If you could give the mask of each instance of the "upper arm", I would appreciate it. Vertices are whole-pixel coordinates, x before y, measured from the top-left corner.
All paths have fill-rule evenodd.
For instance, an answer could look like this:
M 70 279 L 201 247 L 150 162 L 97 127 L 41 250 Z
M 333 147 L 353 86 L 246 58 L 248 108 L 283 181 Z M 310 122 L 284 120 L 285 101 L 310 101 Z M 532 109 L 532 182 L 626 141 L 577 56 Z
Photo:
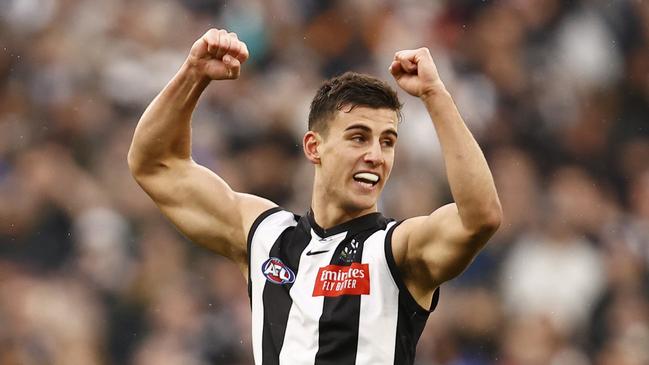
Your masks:
M 225 181 L 213 172 L 191 160 L 177 160 L 160 169 L 155 173 L 142 176 L 136 176 L 136 180 L 177 228 L 191 240 L 241 264 L 246 262 L 246 242 L 248 232 L 256 217 L 264 211 L 275 206 L 275 204 L 263 198 L 233 191 Z
M 482 227 L 468 229 L 462 222 L 456 204 L 452 203 L 441 207 L 430 215 L 408 219 L 395 229 L 393 251 L 398 264 L 403 267 L 408 267 L 409 282 L 429 293 L 442 283 L 455 277 L 462 273 L 493 234 L 497 226 L 486 224 Z

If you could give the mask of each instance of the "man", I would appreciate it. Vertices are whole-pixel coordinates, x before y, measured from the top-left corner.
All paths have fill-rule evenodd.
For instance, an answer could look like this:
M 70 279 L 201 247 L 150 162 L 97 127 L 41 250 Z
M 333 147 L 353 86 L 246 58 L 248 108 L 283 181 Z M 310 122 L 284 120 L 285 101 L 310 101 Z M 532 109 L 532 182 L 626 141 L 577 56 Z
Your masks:
M 245 44 L 233 33 L 212 29 L 195 42 L 182 68 L 145 111 L 136 129 L 127 161 L 136 180 L 174 224 L 192 240 L 234 261 L 248 280 L 252 310 L 254 359 L 259 364 L 412 364 L 418 340 L 430 312 L 436 307 L 439 285 L 461 273 L 499 226 L 502 213 L 492 177 L 482 152 L 462 120 L 435 67 L 428 49 L 398 51 L 389 69 L 400 87 L 423 101 L 433 121 L 443 150 L 448 178 L 455 203 L 441 207 L 428 216 L 416 217 L 397 223 L 377 213 L 377 201 L 393 166 L 401 104 L 392 88 L 372 77 L 349 73 L 324 83 L 314 99 L 303 144 L 304 153 L 315 169 L 312 207 L 302 218 L 280 208 L 266 199 L 233 191 L 223 179 L 191 160 L 190 118 L 200 95 L 212 80 L 236 79 L 249 55 Z

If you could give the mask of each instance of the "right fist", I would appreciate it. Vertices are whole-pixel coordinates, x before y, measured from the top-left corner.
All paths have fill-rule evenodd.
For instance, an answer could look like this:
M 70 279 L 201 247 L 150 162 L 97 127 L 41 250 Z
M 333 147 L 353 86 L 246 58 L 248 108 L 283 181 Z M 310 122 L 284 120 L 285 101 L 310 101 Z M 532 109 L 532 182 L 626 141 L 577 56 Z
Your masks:
M 189 64 L 197 70 L 204 76 L 212 80 L 236 79 L 239 77 L 241 64 L 247 60 L 249 55 L 247 47 L 242 41 L 240 41 L 235 33 L 229 33 L 225 30 L 210 29 L 199 39 L 192 46 L 188 60 Z

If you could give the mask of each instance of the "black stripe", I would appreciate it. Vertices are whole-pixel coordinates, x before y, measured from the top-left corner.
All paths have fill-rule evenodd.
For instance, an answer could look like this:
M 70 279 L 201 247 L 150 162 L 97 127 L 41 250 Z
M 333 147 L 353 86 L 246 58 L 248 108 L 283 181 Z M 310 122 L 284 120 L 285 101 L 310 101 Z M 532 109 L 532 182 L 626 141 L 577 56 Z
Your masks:
M 262 365 L 279 365 L 279 355 L 283 344 L 289 312 L 292 305 L 292 300 L 289 293 L 293 283 L 282 285 L 266 282 L 264 286 L 263 294 L 264 318 L 262 337 Z M 297 275 L 299 267 L 299 258 L 311 239 L 310 232 L 306 232 L 300 225 L 294 227 L 290 227 L 283 231 L 271 248 L 268 256 L 278 258 Z M 261 270 L 261 267 L 252 269 Z
M 417 344 L 428 318 L 428 314 L 423 315 L 419 312 L 414 312 L 405 308 L 403 304 L 406 300 L 404 292 L 399 291 L 399 306 L 396 333 L 395 346 L 395 352 L 394 365 L 413 364 L 416 352 L 416 348 Z M 438 291 L 436 291 L 433 297 L 437 296 Z
M 357 350 L 361 299 L 360 295 L 344 295 L 336 297 L 324 297 L 323 311 L 319 321 L 319 346 L 314 365 L 351 365 L 355 364 Z M 377 218 L 382 226 L 386 219 L 376 216 L 374 229 L 366 230 L 350 237 L 346 237 L 337 247 L 330 263 L 335 265 L 348 266 L 353 262 L 361 262 L 365 239 L 382 227 L 376 225 Z M 358 242 L 358 248 L 351 261 L 341 254 L 345 248 L 351 245 L 353 239 Z
M 393 255 L 392 244 L 392 237 L 394 230 L 401 221 L 390 228 L 386 236 L 385 245 L 385 254 L 389 269 L 399 289 L 399 304 L 395 344 L 395 352 L 394 365 L 413 364 L 416 351 L 416 345 L 422 333 L 429 315 L 436 308 L 439 298 L 439 288 L 435 289 L 429 310 L 427 310 L 421 307 L 412 296 L 402 279 Z
M 248 233 L 247 240 L 247 252 L 248 274 L 248 292 L 250 303 L 251 308 L 252 306 L 252 294 L 251 271 L 250 265 L 251 261 L 251 247 L 254 234 L 256 230 L 263 220 L 269 216 L 274 213 L 283 210 L 279 207 L 273 207 L 261 213 L 254 221 Z

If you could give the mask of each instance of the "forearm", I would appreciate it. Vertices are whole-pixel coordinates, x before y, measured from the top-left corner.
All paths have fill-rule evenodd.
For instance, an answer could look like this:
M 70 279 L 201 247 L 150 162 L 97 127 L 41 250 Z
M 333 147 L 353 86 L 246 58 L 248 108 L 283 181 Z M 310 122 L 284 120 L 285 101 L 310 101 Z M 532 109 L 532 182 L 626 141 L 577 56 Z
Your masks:
M 136 128 L 128 156 L 129 165 L 134 173 L 144 173 L 153 172 L 157 168 L 164 167 L 167 162 L 176 159 L 189 159 L 191 155 L 191 116 L 201 94 L 209 83 L 209 79 L 200 77 L 186 62 L 174 77 L 156 97 L 147 108 L 140 119 Z
M 488 165 L 481 149 L 462 119 L 453 100 L 445 88 L 440 86 L 439 90 L 422 98 L 434 124 L 442 149 L 450 188 L 464 226 L 472 230 L 492 229 L 500 223 L 501 209 L 494 182 Z

